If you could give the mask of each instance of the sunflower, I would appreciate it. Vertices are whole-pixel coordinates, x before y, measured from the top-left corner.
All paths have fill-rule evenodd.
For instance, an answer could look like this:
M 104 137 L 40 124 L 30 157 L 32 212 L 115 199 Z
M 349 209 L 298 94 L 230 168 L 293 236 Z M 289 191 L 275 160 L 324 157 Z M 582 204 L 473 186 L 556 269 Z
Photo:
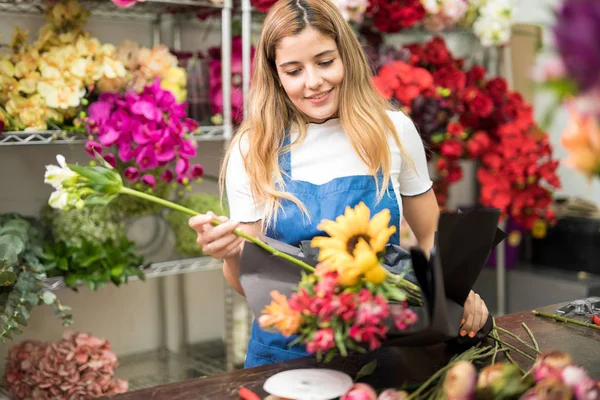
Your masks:
M 311 245 L 320 249 L 318 260 L 326 263 L 333 269 L 338 271 L 344 286 L 351 286 L 357 283 L 361 276 L 365 276 L 370 282 L 379 283 L 385 278 L 385 270 L 379 264 L 377 256 L 385 247 L 391 235 L 396 232 L 396 226 L 389 226 L 391 216 L 389 210 L 385 209 L 370 218 L 370 210 L 362 201 L 355 208 L 347 207 L 344 215 L 339 216 L 335 221 L 325 220 L 317 227 L 326 232 L 330 237 L 316 237 L 311 241 Z

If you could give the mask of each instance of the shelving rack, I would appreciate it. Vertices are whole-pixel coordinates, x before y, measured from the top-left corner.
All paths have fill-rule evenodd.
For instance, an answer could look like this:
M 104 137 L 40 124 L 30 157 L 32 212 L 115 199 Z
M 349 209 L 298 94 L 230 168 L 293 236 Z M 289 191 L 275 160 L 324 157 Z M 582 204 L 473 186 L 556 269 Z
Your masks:
M 233 0 L 143 0 L 128 8 L 119 8 L 109 0 L 78 0 L 81 4 L 91 12 L 91 17 L 107 18 L 122 21 L 148 21 L 151 27 L 149 34 L 153 46 L 163 43 L 161 35 L 161 26 L 169 17 L 174 21 L 189 21 L 189 16 L 201 11 L 213 10 L 221 12 L 221 42 L 223 113 L 223 124 L 216 126 L 202 126 L 193 134 L 197 141 L 222 141 L 225 146 L 233 135 L 231 96 L 231 53 Z M 209 257 L 184 259 L 153 264 L 144 269 L 146 278 L 158 278 L 158 286 L 160 302 L 159 316 L 162 328 L 159 352 L 165 361 L 167 342 L 165 294 L 165 277 L 178 274 L 178 306 L 180 315 L 182 334 L 181 340 L 187 347 L 187 317 L 183 276 L 188 273 L 219 270 L 222 263 Z M 0 146 L 25 146 L 83 144 L 87 138 L 85 132 L 67 132 L 57 127 L 42 131 L 0 132 Z M 215 373 L 233 369 L 232 333 L 227 331 L 233 326 L 232 319 L 233 292 L 226 284 L 226 321 L 225 356 L 224 360 L 210 361 L 202 358 L 201 354 L 195 354 L 191 363 L 180 363 L 178 369 L 192 368 L 195 372 Z M 0 15 L 39 15 L 43 13 L 48 3 L 44 0 L 0 0 Z M 57 290 L 65 285 L 63 279 L 49 277 L 44 283 L 49 290 Z M 171 32 L 173 40 L 170 47 L 180 49 L 180 32 Z M 169 25 L 174 31 L 180 28 L 179 22 Z M 157 375 L 148 380 L 156 384 Z M 171 354 L 172 358 L 188 356 Z

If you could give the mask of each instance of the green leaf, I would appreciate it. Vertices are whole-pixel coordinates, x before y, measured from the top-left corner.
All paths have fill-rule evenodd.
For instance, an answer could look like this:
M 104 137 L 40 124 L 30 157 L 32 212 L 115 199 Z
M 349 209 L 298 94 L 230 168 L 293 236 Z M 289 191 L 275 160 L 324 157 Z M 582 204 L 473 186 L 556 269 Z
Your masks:
M 344 341 L 343 332 L 339 330 L 336 330 L 334 335 L 335 341 L 342 357 L 346 357 L 347 355 L 347 350 Z
M 0 228 L 0 237 L 5 236 L 16 236 L 22 240 L 23 242 L 27 242 L 29 238 L 28 231 L 27 229 L 22 229 L 18 227 L 14 226 L 6 226 L 6 225 Z
M 443 133 L 437 133 L 432 135 L 431 136 L 431 141 L 434 143 L 440 143 L 444 140 L 445 136 L 445 134 Z
M 16 265 L 18 261 L 18 254 L 15 250 L 17 249 L 9 243 L 5 242 L 0 242 L 0 262 L 4 261 L 7 265 L 12 266 Z
M 69 269 L 69 264 L 67 259 L 63 257 L 58 261 L 58 269 L 62 270 L 63 271 L 68 271 Z
M 10 269 L 2 269 L 4 270 L 0 270 L 0 286 L 10 286 L 14 284 L 17 279 L 17 274 Z
M 24 294 L 23 293 L 23 297 L 27 303 L 32 304 L 30 305 L 34 306 L 38 305 L 40 300 L 38 295 L 35 293 L 29 292 Z
M 123 274 L 124 266 L 122 265 L 118 265 L 112 268 L 111 269 L 111 276 L 114 277 L 118 277 L 122 275 Z
M 329 351 L 328 352 L 324 360 L 324 363 L 328 363 L 339 353 L 334 349 L 333 349 Z
M 377 359 L 375 359 L 363 366 L 358 372 L 355 378 L 355 382 L 374 373 L 374 372 L 377 367 Z
M 56 299 L 56 295 L 53 293 L 49 291 L 45 291 L 42 295 L 42 299 L 43 301 L 46 305 L 50 305 L 54 303 Z

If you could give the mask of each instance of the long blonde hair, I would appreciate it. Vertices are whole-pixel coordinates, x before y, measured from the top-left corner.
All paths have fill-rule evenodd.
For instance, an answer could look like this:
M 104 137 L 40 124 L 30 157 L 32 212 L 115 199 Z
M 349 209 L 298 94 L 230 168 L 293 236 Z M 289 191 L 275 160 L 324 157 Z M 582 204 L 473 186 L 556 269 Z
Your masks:
M 310 218 L 309 214 L 303 204 L 294 196 L 286 191 L 278 160 L 285 131 L 293 127 L 298 128 L 299 137 L 292 145 L 302 141 L 306 135 L 306 118 L 292 103 L 280 84 L 275 62 L 277 44 L 285 37 L 296 35 L 309 26 L 335 41 L 344 67 L 344 77 L 340 90 L 339 117 L 343 128 L 357 154 L 368 167 L 377 182 L 377 175 L 380 171 L 383 176 L 382 184 L 377 186 L 379 200 L 383 197 L 388 189 L 391 159 L 387 135 L 392 134 L 404 158 L 405 152 L 400 142 L 395 126 L 386 111 L 392 107 L 372 86 L 370 66 L 357 38 L 335 4 L 328 0 L 279 0 L 271 9 L 266 17 L 255 54 L 251 88 L 249 92 L 247 115 L 224 157 L 220 179 L 221 195 L 225 188 L 225 171 L 231 152 L 236 151 L 242 138 L 248 140 L 248 150 L 244 158 L 244 165 L 249 178 L 251 192 L 256 203 L 266 205 L 263 227 L 275 222 L 283 199 L 293 202 Z

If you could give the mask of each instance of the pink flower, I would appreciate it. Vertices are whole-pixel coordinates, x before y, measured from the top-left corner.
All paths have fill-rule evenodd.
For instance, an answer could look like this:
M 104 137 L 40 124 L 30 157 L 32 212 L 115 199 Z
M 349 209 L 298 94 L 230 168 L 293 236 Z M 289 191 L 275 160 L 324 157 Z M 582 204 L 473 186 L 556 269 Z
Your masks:
M 124 8 L 128 8 L 136 4 L 137 0 L 112 0 L 113 3 L 118 6 Z
M 377 394 L 373 388 L 369 385 L 364 383 L 356 383 L 350 388 L 348 392 L 341 397 L 340 400 L 377 400 Z
M 147 174 L 143 176 L 142 175 L 141 182 L 153 188 L 157 187 L 156 186 L 156 180 L 154 176 L 149 174 Z
M 103 156 L 104 160 L 114 168 L 116 168 L 117 164 L 117 162 L 116 158 L 114 154 L 107 154 Z
M 145 145 L 142 149 L 138 155 L 137 154 L 136 162 L 139 167 L 141 171 L 144 171 L 158 167 L 158 161 L 155 154 L 152 145 Z
M 373 300 L 360 301 L 357 312 L 356 323 L 360 325 L 376 325 L 389 315 L 389 305 L 386 300 L 379 296 L 373 296 Z
M 182 158 L 186 158 L 187 159 L 192 158 L 196 156 L 196 151 L 195 142 L 189 141 L 185 140 L 187 141 L 182 141 L 182 142 L 179 149 L 179 153 Z
M 177 161 L 177 163 L 175 169 L 177 175 L 180 176 L 184 175 L 188 170 L 189 168 L 189 162 L 186 158 L 182 158 Z
M 191 176 L 194 178 L 202 178 L 204 174 L 204 170 L 202 166 L 200 164 L 196 164 L 192 166 L 191 171 Z
M 392 389 L 387 389 L 383 391 L 382 391 L 377 398 L 377 400 L 404 400 L 408 397 L 408 393 L 404 391 L 399 391 Z
M 174 143 L 172 139 L 167 136 L 163 136 L 154 146 L 155 154 L 158 161 L 162 163 L 167 163 L 171 161 L 175 158 L 175 152 Z
M 95 151 L 100 155 L 102 155 L 102 146 L 100 143 L 93 141 L 88 141 L 85 146 L 86 152 L 92 156 L 94 159 L 95 157 L 94 151 Z
M 134 182 L 138 180 L 139 176 L 139 172 L 136 168 L 132 167 L 127 167 L 124 171 L 124 175 L 130 182 Z
M 103 146 L 108 147 L 110 146 L 119 140 L 120 136 L 119 132 L 118 131 L 114 129 L 109 127 L 103 134 L 99 135 L 98 139 Z
M 390 306 L 391 315 L 392 315 L 396 329 L 400 330 L 404 330 L 415 323 L 417 320 L 417 315 L 409 308 L 404 304 L 400 305 L 394 305 Z
M 331 328 L 326 328 L 324 329 L 320 329 L 315 332 L 312 340 L 307 343 L 307 351 L 310 353 L 324 352 L 328 350 L 333 347 L 334 343 L 334 330 Z
M 143 116 L 148 120 L 157 122 L 160 121 L 162 115 L 160 109 L 157 108 L 156 105 L 149 101 L 138 100 L 131 107 L 132 113 L 138 115 Z
M 164 182 L 169 183 L 171 183 L 174 177 L 174 175 L 172 171 L 170 170 L 166 170 L 161 174 L 161 178 Z

